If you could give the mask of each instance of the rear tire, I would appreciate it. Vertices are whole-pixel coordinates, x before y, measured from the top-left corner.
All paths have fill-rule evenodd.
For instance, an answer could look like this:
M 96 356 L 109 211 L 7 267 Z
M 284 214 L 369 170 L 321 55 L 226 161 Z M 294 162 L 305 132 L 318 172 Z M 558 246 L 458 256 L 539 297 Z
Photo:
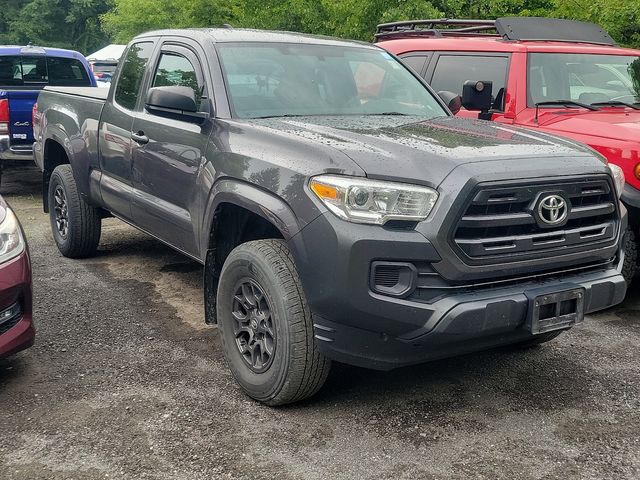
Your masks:
M 89 205 L 79 194 L 72 171 L 71 165 L 58 165 L 53 172 L 50 181 L 48 195 L 50 222 L 54 239 L 59 250 L 63 256 L 71 258 L 82 258 L 95 254 L 99 243 L 101 232 L 101 217 L 100 210 Z
M 273 239 L 247 242 L 235 248 L 228 256 L 221 271 L 217 294 L 217 316 L 223 350 L 229 367 L 235 379 L 248 396 L 269 406 L 277 406 L 299 401 L 314 395 L 323 385 L 329 373 L 331 362 L 319 352 L 314 336 L 311 316 L 291 253 L 284 241 Z
M 625 256 L 622 270 L 622 274 L 629 285 L 638 272 L 638 246 L 636 242 L 636 236 L 634 231 L 630 225 L 626 232 L 626 237 L 624 247 Z

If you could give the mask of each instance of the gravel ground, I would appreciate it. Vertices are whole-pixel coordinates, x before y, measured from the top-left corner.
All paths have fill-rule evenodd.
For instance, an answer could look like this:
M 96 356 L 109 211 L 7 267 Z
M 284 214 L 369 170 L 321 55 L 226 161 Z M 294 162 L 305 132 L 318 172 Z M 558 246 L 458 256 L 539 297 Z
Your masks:
M 34 347 L 0 364 L 0 479 L 318 479 L 640 479 L 640 289 L 637 284 L 623 305 L 587 318 L 584 324 L 544 346 L 525 350 L 503 349 L 383 373 L 336 365 L 319 395 L 301 404 L 278 409 L 261 406 L 245 397 L 234 384 L 219 348 L 216 328 L 204 326 L 201 290 L 202 267 L 116 220 L 106 220 L 98 257 L 80 261 L 62 258 L 53 244 L 46 215 L 41 212 L 39 174 L 33 169 L 7 171 L 1 191 L 19 215 L 28 236 L 33 261 L 37 339 Z

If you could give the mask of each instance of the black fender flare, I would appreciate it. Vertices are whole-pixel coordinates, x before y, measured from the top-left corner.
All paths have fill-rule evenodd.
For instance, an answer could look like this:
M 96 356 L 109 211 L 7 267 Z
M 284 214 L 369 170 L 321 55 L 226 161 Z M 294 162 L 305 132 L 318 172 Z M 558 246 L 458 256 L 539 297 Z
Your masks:
M 47 175 L 52 172 L 47 172 L 46 163 L 46 156 L 48 152 L 48 143 L 53 142 L 59 145 L 65 153 L 69 163 L 71 165 L 72 171 L 79 193 L 88 199 L 89 191 L 89 169 L 85 168 L 87 175 L 84 179 L 80 173 L 84 165 L 88 165 L 88 158 L 86 158 L 86 149 L 76 153 L 64 130 L 53 126 L 48 126 L 47 131 L 42 143 L 43 152 L 42 150 L 43 190 L 43 205 L 45 212 L 48 211 L 48 182 Z
M 205 313 L 205 321 L 208 325 L 217 323 L 215 298 L 219 273 L 215 268 L 215 250 L 209 248 L 210 237 L 215 221 L 215 213 L 219 206 L 225 204 L 231 204 L 245 209 L 263 218 L 276 227 L 286 241 L 295 236 L 303 227 L 290 207 L 284 200 L 274 194 L 249 183 L 233 179 L 221 179 L 215 183 L 208 198 L 202 223 L 201 240 L 201 251 L 205 252 L 204 261 L 203 286 Z

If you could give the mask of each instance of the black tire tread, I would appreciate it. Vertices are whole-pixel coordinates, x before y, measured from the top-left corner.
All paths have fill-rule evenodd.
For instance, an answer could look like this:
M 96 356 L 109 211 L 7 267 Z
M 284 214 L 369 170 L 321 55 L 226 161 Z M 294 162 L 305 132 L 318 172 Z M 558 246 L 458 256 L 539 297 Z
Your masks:
M 331 361 L 323 356 L 317 348 L 313 330 L 313 323 L 298 273 L 291 253 L 284 240 L 274 239 L 266 239 L 247 242 L 237 247 L 238 250 L 244 250 L 259 255 L 267 261 L 278 278 L 282 287 L 285 291 L 284 303 L 291 333 L 293 358 L 288 362 L 289 368 L 286 376 L 287 380 L 271 397 L 257 399 L 269 406 L 277 406 L 300 401 L 313 395 L 322 387 L 330 371 Z
M 54 177 L 58 177 L 65 191 L 69 214 L 76 216 L 76 221 L 69 221 L 69 231 L 67 235 L 68 241 L 63 245 L 56 241 L 59 249 L 63 256 L 70 258 L 82 258 L 94 255 L 100 242 L 101 231 L 101 222 L 102 218 L 99 209 L 91 206 L 82 198 L 78 192 L 71 165 L 65 164 L 56 167 L 52 174 L 49 194 L 51 199 L 51 191 L 54 187 Z M 52 229 L 55 227 L 52 220 Z

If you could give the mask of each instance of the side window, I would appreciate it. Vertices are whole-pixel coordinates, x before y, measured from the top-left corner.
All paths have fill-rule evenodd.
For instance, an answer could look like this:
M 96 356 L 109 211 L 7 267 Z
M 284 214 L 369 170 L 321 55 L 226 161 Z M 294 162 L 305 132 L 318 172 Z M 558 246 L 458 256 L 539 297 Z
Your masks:
M 427 58 L 425 55 L 411 55 L 409 56 L 405 56 L 401 57 L 402 62 L 409 67 L 419 75 L 422 75 L 422 71 L 426 62 Z
M 493 82 L 492 96 L 500 100 L 500 105 L 494 105 L 494 108 L 502 109 L 508 64 L 508 57 L 464 55 L 441 55 L 438 59 L 430 84 L 436 92 L 445 90 L 461 95 L 464 82 L 468 80 L 484 80 Z
M 152 87 L 167 86 L 183 86 L 191 88 L 194 92 L 196 101 L 199 102 L 202 95 L 202 89 L 199 83 L 195 68 L 191 62 L 184 56 L 171 52 L 166 52 L 161 55 L 153 80 Z
M 127 53 L 126 57 L 122 66 L 122 70 L 119 76 L 115 94 L 115 101 L 121 106 L 130 110 L 134 110 L 137 100 L 139 91 L 144 75 L 146 65 L 153 51 L 153 42 L 141 42 L 131 46 Z

